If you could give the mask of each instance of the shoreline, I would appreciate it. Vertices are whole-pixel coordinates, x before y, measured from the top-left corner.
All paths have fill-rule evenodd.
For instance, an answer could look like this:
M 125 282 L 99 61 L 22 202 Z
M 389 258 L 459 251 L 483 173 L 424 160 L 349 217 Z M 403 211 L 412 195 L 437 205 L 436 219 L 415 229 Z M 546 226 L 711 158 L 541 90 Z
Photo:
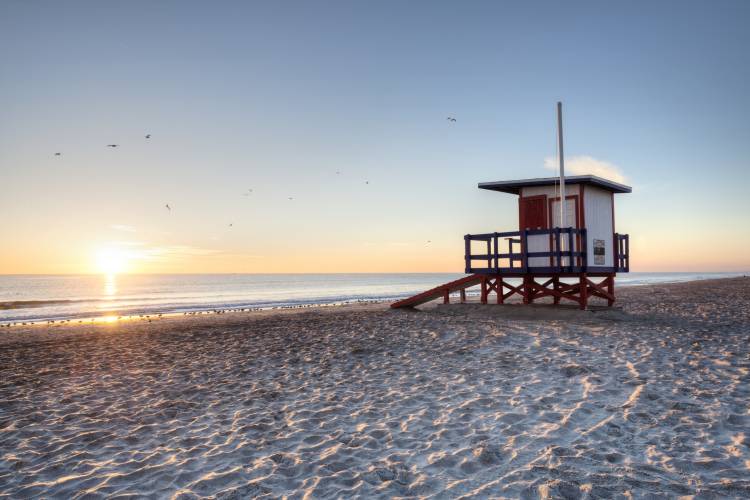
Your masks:
M 20 327 L 39 326 L 50 326 L 62 324 L 79 324 L 106 323 L 132 321 L 155 321 L 164 317 L 188 316 L 192 317 L 204 315 L 254 312 L 265 311 L 298 310 L 348 306 L 362 304 L 388 304 L 407 297 L 410 295 L 399 295 L 394 297 L 369 299 L 353 299 L 341 301 L 335 301 L 301 302 L 293 305 L 255 306 L 230 307 L 213 305 L 202 308 L 193 307 L 188 310 L 169 311 L 165 309 L 141 310 L 125 314 L 115 311 L 110 311 L 94 316 L 72 316 L 36 318 L 29 320 L 20 319 L 10 320 L 0 320 L 0 334 L 3 328 L 15 329 Z M 618 290 L 634 287 L 654 286 L 728 279 L 745 278 L 745 274 L 737 273 L 738 275 L 718 278 L 711 277 L 692 280 L 680 280 L 651 283 L 628 283 L 616 285 Z M 86 299 L 52 299 L 43 301 L 16 301 L 23 303 L 62 303 L 85 302 Z M 480 292 L 475 289 L 467 293 L 467 297 L 478 297 Z M 4 309 L 0 306 L 0 311 L 23 310 L 30 308 Z M 458 297 L 458 292 L 453 292 L 451 298 Z

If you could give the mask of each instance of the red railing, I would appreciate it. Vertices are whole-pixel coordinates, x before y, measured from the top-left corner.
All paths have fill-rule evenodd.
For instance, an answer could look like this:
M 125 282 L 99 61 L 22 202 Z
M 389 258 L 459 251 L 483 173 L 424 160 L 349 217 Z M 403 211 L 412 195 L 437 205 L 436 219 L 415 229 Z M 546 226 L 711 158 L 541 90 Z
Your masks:
M 588 268 L 587 245 L 587 229 L 570 228 L 530 229 L 519 231 L 465 235 L 465 272 L 469 274 L 478 273 L 482 274 L 569 273 L 586 272 Z M 628 235 L 614 234 L 615 247 L 614 264 L 612 268 L 597 267 L 596 271 L 627 272 L 629 268 L 629 243 Z M 528 251 L 529 236 L 548 236 L 549 244 L 547 251 Z M 486 246 L 486 253 L 472 253 L 472 242 L 484 242 Z M 474 267 L 474 261 L 484 261 L 486 267 Z M 537 265 L 540 257 L 546 260 L 547 265 Z M 534 265 L 530 265 L 529 259 L 536 259 Z M 505 241 L 505 248 L 500 249 Z

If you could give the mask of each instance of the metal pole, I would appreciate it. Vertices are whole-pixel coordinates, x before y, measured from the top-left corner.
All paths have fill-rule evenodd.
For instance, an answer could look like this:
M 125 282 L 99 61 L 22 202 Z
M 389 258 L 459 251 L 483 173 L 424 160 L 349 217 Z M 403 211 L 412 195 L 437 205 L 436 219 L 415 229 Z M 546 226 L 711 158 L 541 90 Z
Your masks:
M 565 227 L 567 219 L 566 200 L 565 184 L 564 163 L 563 140 L 562 109 L 562 103 L 557 101 L 557 113 L 558 135 L 559 165 L 560 189 L 560 218 L 561 218 L 559 227 Z

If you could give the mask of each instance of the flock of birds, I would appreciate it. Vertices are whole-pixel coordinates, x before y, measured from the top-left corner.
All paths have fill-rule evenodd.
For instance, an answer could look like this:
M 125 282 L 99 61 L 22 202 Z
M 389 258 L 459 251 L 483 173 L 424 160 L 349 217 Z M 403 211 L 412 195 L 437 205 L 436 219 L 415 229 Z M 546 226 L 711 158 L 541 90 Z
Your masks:
M 253 195 L 253 189 L 249 189 L 241 195 L 247 197 Z M 113 148 L 117 148 L 121 146 L 118 144 L 107 144 L 106 147 Z M 172 209 L 168 203 L 164 205 L 167 211 L 171 213 Z M 62 152 L 55 152 L 54 155 L 56 158 L 62 156 Z M 151 139 L 151 134 L 145 134 L 144 137 L 147 140 Z M 449 117 L 448 116 L 448 120 L 455 122 L 455 118 Z M 337 170 L 335 175 L 341 175 L 342 171 Z M 289 201 L 293 201 L 294 197 L 291 196 L 287 198 Z M 369 186 L 369 180 L 365 180 L 364 183 Z M 229 227 L 234 226 L 230 222 Z
M 247 197 L 253 195 L 253 189 L 250 188 L 241 195 Z M 448 116 L 446 120 L 452 123 L 457 122 L 456 118 L 452 116 Z M 113 148 L 117 148 L 121 146 L 118 144 L 107 144 L 106 147 Z M 168 202 L 164 206 L 167 211 L 171 213 L 172 208 Z M 150 133 L 144 135 L 145 140 L 150 140 L 152 136 Z M 54 156 L 58 157 L 62 156 L 62 152 L 55 152 Z M 339 170 L 337 170 L 335 175 L 340 175 L 343 173 Z M 288 199 L 289 201 L 293 201 L 295 197 L 289 196 Z M 364 180 L 365 185 L 369 185 L 369 180 Z M 228 227 L 233 227 L 233 223 L 229 223 Z M 432 243 L 428 239 L 427 244 Z
M 241 195 L 247 197 L 253 195 L 253 189 L 249 189 Z M 457 122 L 456 118 L 452 116 L 448 116 L 446 120 L 452 123 Z M 113 148 L 117 148 L 121 146 L 118 144 L 107 144 L 106 147 Z M 168 203 L 164 205 L 167 211 L 171 213 L 172 209 Z M 145 140 L 150 140 L 152 136 L 150 133 L 144 135 Z M 62 156 L 62 152 L 55 152 L 54 156 L 58 157 Z M 289 201 L 293 201 L 295 197 L 289 196 L 288 199 Z M 341 175 L 341 171 L 337 170 L 335 175 Z M 369 185 L 369 180 L 364 180 L 365 185 Z M 229 227 L 234 226 L 230 222 Z M 427 243 L 431 243 L 431 241 L 427 241 Z
M 106 147 L 112 148 L 116 148 L 121 146 L 118 144 L 107 144 Z M 146 140 L 151 139 L 151 134 L 147 134 L 144 136 Z M 63 155 L 62 154 L 61 152 L 55 152 L 54 155 L 58 157 Z

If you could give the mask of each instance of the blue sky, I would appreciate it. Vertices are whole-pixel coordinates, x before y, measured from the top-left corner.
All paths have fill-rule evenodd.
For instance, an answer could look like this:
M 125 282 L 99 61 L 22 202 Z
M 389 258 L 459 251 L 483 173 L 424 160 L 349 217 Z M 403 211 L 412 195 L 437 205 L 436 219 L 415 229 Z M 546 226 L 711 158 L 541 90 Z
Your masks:
M 517 217 L 514 197 L 476 190 L 476 182 L 550 175 L 543 160 L 555 154 L 555 101 L 564 101 L 566 156 L 588 156 L 617 167 L 635 191 L 617 198 L 618 230 L 632 234 L 635 270 L 744 270 L 750 268 L 747 184 L 750 180 L 750 2 L 541 2 L 524 4 L 487 2 L 38 2 L 6 1 L 0 7 L 0 182 L 3 186 L 1 231 L 12 243 L 1 250 L 0 272 L 80 272 L 88 270 L 92 253 L 104 245 L 125 244 L 164 256 L 141 264 L 147 271 L 461 271 L 463 233 L 515 229 Z M 712 236 L 723 242 L 716 247 L 705 243 Z

